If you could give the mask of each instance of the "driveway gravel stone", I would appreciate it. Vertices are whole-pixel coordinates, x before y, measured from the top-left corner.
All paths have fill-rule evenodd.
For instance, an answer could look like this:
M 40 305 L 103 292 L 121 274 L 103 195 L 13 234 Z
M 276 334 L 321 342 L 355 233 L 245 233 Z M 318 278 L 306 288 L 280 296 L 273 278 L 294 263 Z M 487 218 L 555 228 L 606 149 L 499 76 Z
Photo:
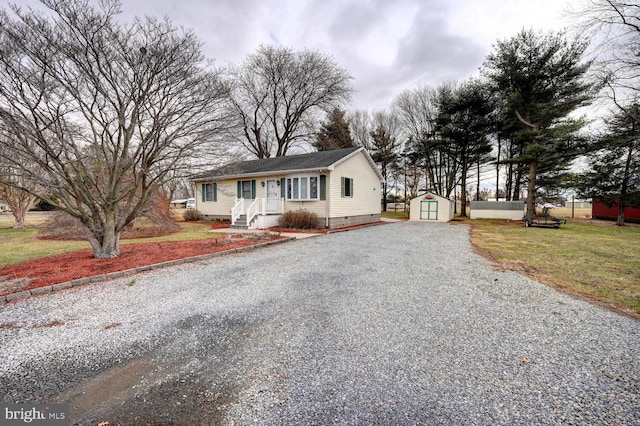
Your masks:
M 489 424 L 640 424 L 640 322 L 572 298 L 515 273 L 494 271 L 486 260 L 471 252 L 467 226 L 402 222 L 306 239 L 245 253 L 143 273 L 139 275 L 19 300 L 0 306 L 0 394 L 3 402 L 70 402 L 73 424 L 220 424 L 233 425 L 256 424 Z

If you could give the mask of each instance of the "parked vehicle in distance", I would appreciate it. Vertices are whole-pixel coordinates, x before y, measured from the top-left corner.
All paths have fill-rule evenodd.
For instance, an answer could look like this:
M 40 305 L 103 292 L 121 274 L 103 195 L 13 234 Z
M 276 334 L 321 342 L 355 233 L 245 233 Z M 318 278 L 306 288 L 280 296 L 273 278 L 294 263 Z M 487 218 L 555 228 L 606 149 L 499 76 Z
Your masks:
M 196 203 L 195 198 L 188 198 L 186 202 L 186 208 L 189 209 L 195 209 L 196 207 Z

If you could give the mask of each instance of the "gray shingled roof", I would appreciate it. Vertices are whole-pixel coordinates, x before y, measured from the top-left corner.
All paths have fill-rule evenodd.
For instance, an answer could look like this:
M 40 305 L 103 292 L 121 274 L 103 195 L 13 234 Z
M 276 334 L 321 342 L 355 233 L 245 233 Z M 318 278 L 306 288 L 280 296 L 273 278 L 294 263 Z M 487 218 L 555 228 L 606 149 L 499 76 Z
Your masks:
M 238 162 L 232 163 L 211 171 L 194 176 L 192 180 L 210 179 L 215 177 L 232 176 L 236 176 L 250 174 L 307 170 L 314 170 L 327 168 L 342 159 L 357 151 L 361 147 L 353 147 L 339 150 L 324 151 L 305 154 Z

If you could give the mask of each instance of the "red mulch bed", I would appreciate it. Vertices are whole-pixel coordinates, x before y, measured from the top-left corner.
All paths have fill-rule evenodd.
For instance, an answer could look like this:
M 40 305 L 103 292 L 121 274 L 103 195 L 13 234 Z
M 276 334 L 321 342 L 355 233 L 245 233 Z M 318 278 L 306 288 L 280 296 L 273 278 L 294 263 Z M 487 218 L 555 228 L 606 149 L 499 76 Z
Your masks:
M 29 290 L 54 284 L 66 282 L 75 279 L 101 275 L 183 258 L 207 254 L 255 245 L 260 241 L 235 236 L 212 239 L 175 242 L 160 242 L 125 245 L 121 245 L 121 253 L 119 257 L 110 259 L 97 259 L 93 257 L 93 251 L 89 249 L 36 259 L 18 264 L 10 265 L 0 269 L 0 285 L 4 281 L 23 279 L 24 284 L 19 288 L 4 289 L 0 287 L 0 295 L 10 294 L 19 291 Z
M 327 229 L 307 229 L 287 228 L 273 227 L 269 228 L 270 231 L 275 232 L 300 233 L 317 233 L 326 234 L 334 232 L 349 231 L 349 230 L 372 226 L 377 225 L 383 225 L 387 223 L 383 221 L 379 221 L 377 222 L 371 222 L 337 228 Z

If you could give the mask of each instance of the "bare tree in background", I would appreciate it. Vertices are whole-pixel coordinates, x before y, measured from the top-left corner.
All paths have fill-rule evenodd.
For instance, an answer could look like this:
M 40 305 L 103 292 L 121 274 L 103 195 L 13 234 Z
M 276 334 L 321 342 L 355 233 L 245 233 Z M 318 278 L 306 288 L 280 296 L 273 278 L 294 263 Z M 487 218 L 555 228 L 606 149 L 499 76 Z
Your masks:
M 36 191 L 37 181 L 31 180 L 19 169 L 0 165 L 0 197 L 4 198 L 11 211 L 15 221 L 14 229 L 24 229 L 26 216 L 27 212 L 34 206 L 37 201 L 37 197 L 32 194 Z
M 592 41 L 590 48 L 595 59 L 592 68 L 592 73 L 603 83 L 610 88 L 609 93 L 616 105 L 626 105 L 634 103 L 640 94 L 640 18 L 640 4 L 636 1 L 604 0 L 584 0 L 582 8 L 574 13 L 580 21 L 579 29 L 590 37 Z
M 352 137 L 356 146 L 362 146 L 371 154 L 372 143 L 371 138 L 372 124 L 370 115 L 367 110 L 354 110 L 347 115 L 347 119 Z
M 421 166 L 424 170 L 425 179 L 424 188 L 433 190 L 437 179 L 436 170 L 438 162 L 438 153 L 435 142 L 435 124 L 438 112 L 437 90 L 427 86 L 420 86 L 413 89 L 408 89 L 402 92 L 393 100 L 392 109 L 400 122 L 402 133 L 408 145 L 406 151 L 411 158 L 412 165 Z
M 403 132 L 406 138 L 411 138 L 418 140 L 429 136 L 433 134 L 438 110 L 437 101 L 437 90 L 428 86 L 420 86 L 413 89 L 408 89 L 402 92 L 393 100 L 392 107 L 393 111 L 398 117 L 402 125 Z
M 232 66 L 229 71 L 231 88 L 229 104 L 231 110 L 237 119 L 237 126 L 232 135 L 253 155 L 258 158 L 264 158 L 284 156 L 292 146 L 301 141 L 312 142 L 318 129 L 318 124 L 325 114 L 349 101 L 352 91 L 350 84 L 351 77 L 347 71 L 339 67 L 330 57 L 315 51 L 307 50 L 296 52 L 287 47 L 261 46 L 256 52 L 248 56 L 241 66 Z
M 120 250 L 119 242 L 122 229 L 141 213 L 152 195 L 164 185 L 170 171 L 183 170 L 192 158 L 196 157 L 213 135 L 227 124 L 221 112 L 226 93 L 217 73 L 201 55 L 201 44 L 192 32 L 178 30 L 169 21 L 152 18 L 138 19 L 127 25 L 119 24 L 116 19 L 121 7 L 119 0 L 103 0 L 97 10 L 86 0 L 41 0 L 49 10 L 46 14 L 15 8 L 0 14 L 0 129 L 5 136 L 0 156 L 30 180 L 38 180 L 37 190 L 14 182 L 15 187 L 28 191 L 79 220 L 90 232 L 89 240 L 97 258 L 117 257 Z M 35 164 L 36 169 L 24 165 Z
M 37 192 L 39 180 L 33 179 L 33 176 L 38 174 L 38 165 L 24 157 L 18 158 L 14 156 L 13 161 L 9 162 L 0 154 L 0 196 L 4 198 L 11 211 L 15 221 L 14 228 L 21 229 L 25 227 L 26 215 L 29 210 L 35 205 L 38 199 L 34 194 Z M 7 135 L 2 134 L 2 126 L 0 126 L 0 146 L 4 147 L 8 146 Z M 14 167 L 15 162 L 21 163 L 21 167 Z M 29 169 L 29 174 L 24 171 Z
M 387 211 L 387 197 L 389 192 L 388 185 L 393 176 L 393 171 L 396 167 L 396 163 L 401 149 L 400 130 L 400 124 L 398 118 L 392 113 L 385 111 L 377 111 L 373 113 L 371 137 L 372 141 L 371 150 L 371 156 L 374 162 L 378 163 L 383 179 L 382 185 L 383 189 L 383 211 Z

